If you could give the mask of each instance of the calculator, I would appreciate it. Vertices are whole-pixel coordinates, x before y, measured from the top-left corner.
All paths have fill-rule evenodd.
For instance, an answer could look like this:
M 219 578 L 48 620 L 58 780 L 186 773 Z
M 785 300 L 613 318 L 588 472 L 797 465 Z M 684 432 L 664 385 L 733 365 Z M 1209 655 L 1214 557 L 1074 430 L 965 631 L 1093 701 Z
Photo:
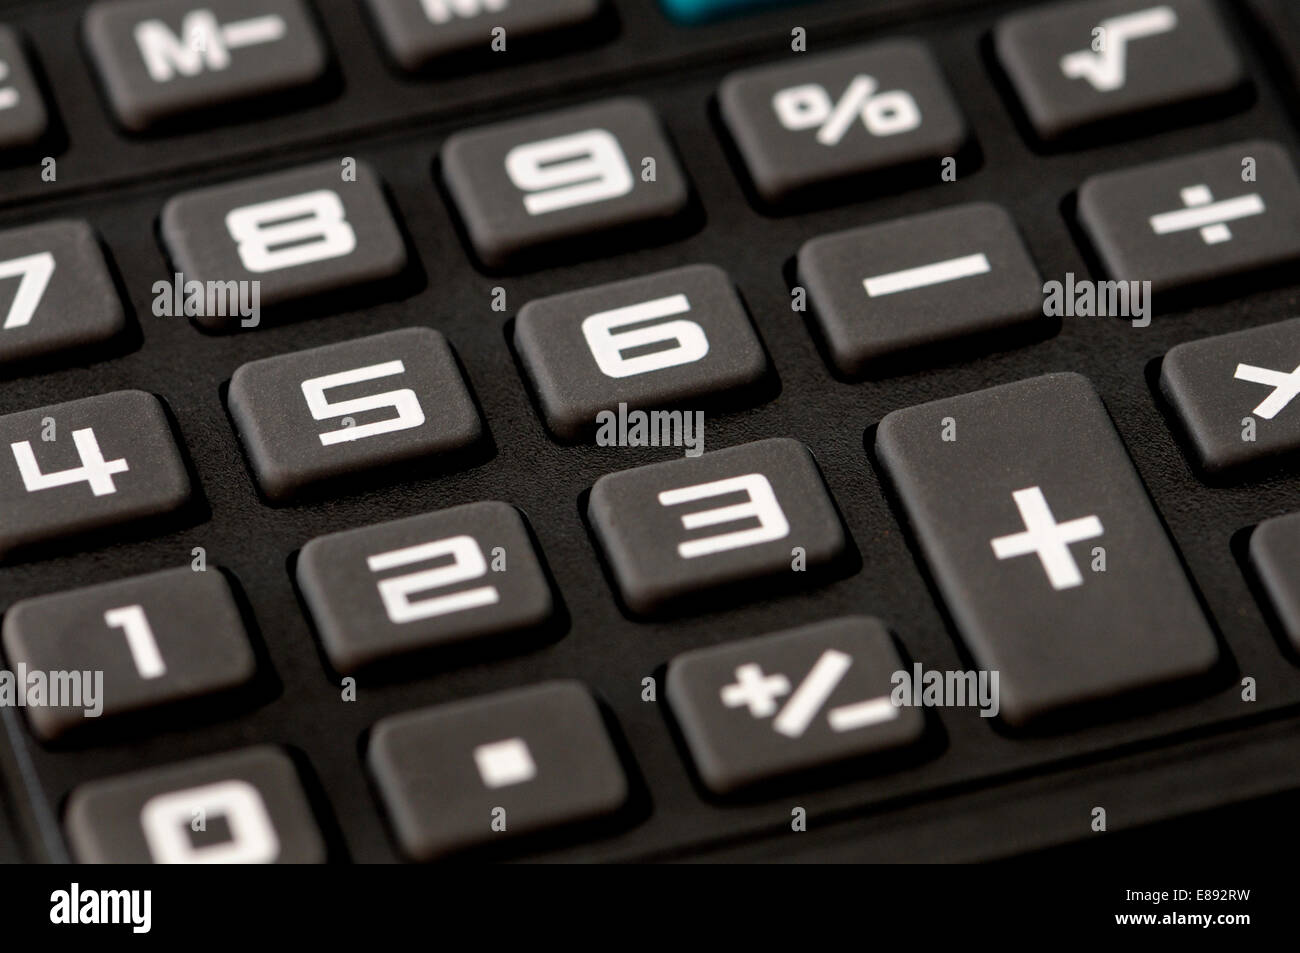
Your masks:
M 1229 834 L 1300 787 L 1300 7 L 1288 0 L 93 0 L 9 0 L 0 9 L 0 859 L 14 863 L 943 862 L 1092 856 L 1210 816 Z

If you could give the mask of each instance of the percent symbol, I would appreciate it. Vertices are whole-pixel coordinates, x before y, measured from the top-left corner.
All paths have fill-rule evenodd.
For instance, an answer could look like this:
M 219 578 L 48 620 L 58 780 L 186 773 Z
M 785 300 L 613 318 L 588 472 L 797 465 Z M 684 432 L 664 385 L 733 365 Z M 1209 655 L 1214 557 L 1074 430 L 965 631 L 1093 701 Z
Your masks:
M 836 103 L 823 85 L 810 83 L 779 90 L 773 97 L 773 107 L 782 126 L 788 130 L 797 131 L 817 128 L 817 141 L 828 146 L 838 145 L 859 118 L 871 135 L 882 137 L 911 131 L 921 124 L 920 110 L 914 98 L 904 90 L 877 91 L 879 84 L 875 78 L 864 74 L 857 74 Z

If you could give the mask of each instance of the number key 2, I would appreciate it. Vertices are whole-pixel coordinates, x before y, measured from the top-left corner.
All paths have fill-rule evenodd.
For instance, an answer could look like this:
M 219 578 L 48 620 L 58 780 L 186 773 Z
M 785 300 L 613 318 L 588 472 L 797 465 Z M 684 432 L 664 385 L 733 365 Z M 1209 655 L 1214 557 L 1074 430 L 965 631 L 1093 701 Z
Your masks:
M 419 649 L 461 642 L 539 626 L 553 614 L 552 593 L 521 513 L 502 502 L 479 502 L 316 538 L 304 546 L 297 561 L 296 577 L 326 651 L 336 671 L 349 672 L 379 659 Z

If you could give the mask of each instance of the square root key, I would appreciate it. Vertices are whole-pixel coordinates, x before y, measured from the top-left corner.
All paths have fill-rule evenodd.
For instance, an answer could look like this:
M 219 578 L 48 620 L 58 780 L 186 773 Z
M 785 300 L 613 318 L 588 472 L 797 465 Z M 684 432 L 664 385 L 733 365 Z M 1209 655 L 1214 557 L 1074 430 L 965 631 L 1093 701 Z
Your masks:
M 1041 6 L 1005 17 L 995 28 L 995 50 L 1038 137 L 1052 141 L 1118 119 L 1183 105 L 1228 93 L 1245 82 L 1245 70 L 1210 0 L 1085 0 Z

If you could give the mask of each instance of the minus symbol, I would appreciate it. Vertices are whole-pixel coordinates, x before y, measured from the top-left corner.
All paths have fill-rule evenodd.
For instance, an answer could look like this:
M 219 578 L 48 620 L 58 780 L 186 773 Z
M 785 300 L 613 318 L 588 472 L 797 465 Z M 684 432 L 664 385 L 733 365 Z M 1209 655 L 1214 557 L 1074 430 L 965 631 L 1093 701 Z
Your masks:
M 877 297 L 920 288 L 987 273 L 992 269 L 985 253 L 971 255 L 958 257 L 926 265 L 866 278 L 863 282 L 868 296 Z

